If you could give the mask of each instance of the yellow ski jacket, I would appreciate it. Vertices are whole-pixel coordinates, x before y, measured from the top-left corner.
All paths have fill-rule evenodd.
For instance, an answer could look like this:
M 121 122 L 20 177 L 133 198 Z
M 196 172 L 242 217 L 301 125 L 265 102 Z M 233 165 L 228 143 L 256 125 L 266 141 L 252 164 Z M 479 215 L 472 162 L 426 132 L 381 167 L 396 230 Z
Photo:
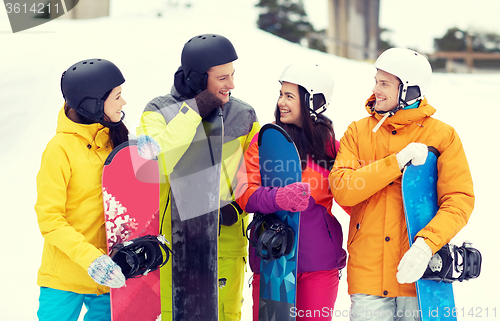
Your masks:
M 372 130 L 383 117 L 371 109 L 375 99 L 373 94 L 367 101 L 366 108 L 370 116 L 352 123 L 340 141 L 340 147 L 335 164 L 329 176 L 332 193 L 337 202 L 344 206 L 352 206 L 347 245 L 349 254 L 347 273 L 349 295 L 359 293 L 389 297 L 416 296 L 415 284 L 398 284 L 396 277 L 397 267 L 402 257 L 409 248 L 408 238 L 403 209 L 401 190 L 401 174 L 395 154 L 412 142 L 419 142 L 436 148 L 441 154 L 437 161 L 438 171 L 437 191 L 440 209 L 434 219 L 418 233 L 416 237 L 423 237 L 434 253 L 446 244 L 466 225 L 474 206 L 473 184 L 466 156 L 460 139 L 454 128 L 432 117 L 436 110 L 424 98 L 418 108 L 398 111 L 395 115 L 386 119 L 382 126 L 374 134 Z
M 159 144 L 161 148 L 161 153 L 158 158 L 162 177 L 160 191 L 161 195 L 160 214 L 168 218 L 163 220 L 163 231 L 169 241 L 171 240 L 170 221 L 170 204 L 166 207 L 170 186 L 168 176 L 191 144 L 202 119 L 198 114 L 195 100 L 186 98 L 180 95 L 173 86 L 170 94 L 153 99 L 146 107 L 142 115 L 140 125 L 137 129 L 137 135 L 148 135 L 154 138 Z M 223 149 L 223 166 L 220 185 L 221 191 L 221 206 L 232 201 L 232 195 L 236 186 L 236 174 L 243 160 L 243 154 L 248 148 L 253 137 L 260 128 L 255 111 L 251 106 L 236 98 L 230 97 L 229 102 L 223 105 L 224 140 Z M 245 211 L 237 223 L 231 226 L 222 226 L 219 238 L 219 257 L 247 257 L 247 240 L 245 236 L 245 230 L 248 223 L 248 216 Z M 197 195 L 191 195 L 195 203 Z
M 188 99 L 177 92 L 174 85 L 172 86 L 171 93 L 165 96 L 157 97 L 148 103 L 141 117 L 140 125 L 137 129 L 137 136 L 148 135 L 154 138 L 160 145 L 161 151 L 158 157 L 160 172 L 160 222 L 162 222 L 162 232 L 168 240 L 172 241 L 171 228 L 171 194 L 169 176 L 196 137 L 204 136 L 196 131 L 203 131 L 202 119 L 197 111 L 196 99 Z M 251 106 L 231 96 L 229 102 L 223 105 L 223 123 L 224 131 L 220 188 L 220 198 L 222 206 L 232 201 L 232 195 L 237 185 L 236 174 L 243 160 L 243 153 L 247 150 L 254 135 L 259 131 L 260 127 L 254 110 Z M 231 226 L 221 226 L 219 237 L 218 257 L 247 257 L 247 242 L 245 231 L 248 224 L 248 214 L 244 211 L 237 223 Z M 162 318 L 166 320 L 171 319 L 172 303 L 172 262 L 170 261 L 161 269 L 162 287 Z M 192 202 L 197 202 L 196 195 L 187 195 L 192 198 Z
M 88 275 L 87 269 L 96 258 L 107 252 L 101 181 L 104 162 L 113 148 L 109 136 L 109 129 L 99 124 L 84 125 L 75 123 L 66 117 L 63 107 L 59 113 L 56 135 L 49 141 L 42 156 L 41 166 L 37 176 L 37 201 L 35 207 L 39 226 L 44 242 L 41 267 L 38 272 L 38 286 L 86 294 L 101 294 L 109 292 L 109 288 L 98 284 Z

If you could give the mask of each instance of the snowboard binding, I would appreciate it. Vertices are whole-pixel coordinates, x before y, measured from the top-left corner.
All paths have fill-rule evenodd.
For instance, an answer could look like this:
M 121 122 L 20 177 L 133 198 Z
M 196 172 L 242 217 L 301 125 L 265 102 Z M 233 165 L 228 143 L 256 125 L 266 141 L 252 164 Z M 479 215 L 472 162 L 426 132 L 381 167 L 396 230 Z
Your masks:
M 154 271 L 163 266 L 168 262 L 171 250 L 167 246 L 168 242 L 163 235 L 154 236 L 152 235 L 146 235 L 123 243 L 117 244 L 112 247 L 110 256 L 121 268 L 126 279 L 139 277 L 143 275 L 147 275 L 149 272 Z
M 256 250 L 256 255 L 261 258 L 269 261 L 278 259 L 284 255 L 290 254 L 294 246 L 295 240 L 294 230 L 287 224 L 278 218 L 274 213 L 265 215 L 258 212 L 252 221 L 248 226 L 246 233 L 247 238 L 251 244 Z
M 464 242 L 462 246 L 459 247 L 451 244 L 447 244 L 440 249 L 431 259 L 422 279 L 435 281 L 449 283 L 477 278 L 480 274 L 482 258 L 481 254 L 477 249 L 473 248 L 469 242 Z

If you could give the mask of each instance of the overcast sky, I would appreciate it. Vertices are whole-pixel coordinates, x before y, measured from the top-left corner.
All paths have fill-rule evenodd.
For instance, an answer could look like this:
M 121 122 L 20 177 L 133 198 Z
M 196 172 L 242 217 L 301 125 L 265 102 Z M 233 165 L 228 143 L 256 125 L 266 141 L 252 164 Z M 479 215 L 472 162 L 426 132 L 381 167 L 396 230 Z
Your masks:
M 393 31 L 388 35 L 391 42 L 397 46 L 408 47 L 427 53 L 433 51 L 433 39 L 442 37 L 448 29 L 456 26 L 462 29 L 472 29 L 490 31 L 500 33 L 500 0 L 495 0 L 380 0 L 380 26 Z M 328 24 L 327 0 L 304 0 L 307 14 L 316 29 L 326 28 Z

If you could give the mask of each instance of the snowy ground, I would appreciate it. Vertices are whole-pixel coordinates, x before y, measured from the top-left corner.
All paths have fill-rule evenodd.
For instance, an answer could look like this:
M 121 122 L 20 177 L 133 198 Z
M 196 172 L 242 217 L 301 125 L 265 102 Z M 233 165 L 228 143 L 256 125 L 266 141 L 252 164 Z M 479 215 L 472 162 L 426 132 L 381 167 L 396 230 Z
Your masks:
M 173 80 L 173 74 L 179 65 L 182 46 L 192 36 L 203 33 L 218 33 L 230 38 L 240 56 L 236 63 L 236 88 L 232 94 L 254 105 L 262 125 L 271 121 L 279 89 L 278 76 L 289 63 L 299 60 L 315 61 L 331 71 L 336 80 L 333 104 L 326 114 L 333 119 L 339 139 L 350 122 L 366 116 L 363 105 L 373 86 L 374 67 L 370 64 L 352 61 L 299 47 L 255 28 L 255 11 L 249 1 L 238 2 L 238 7 L 230 0 L 217 1 L 218 7 L 199 1 L 189 9 L 181 5 L 176 9 L 168 8 L 159 0 L 148 0 L 149 7 L 130 9 L 135 0 L 113 1 L 111 18 L 87 20 L 57 20 L 18 34 L 11 34 L 6 14 L 0 9 L 0 144 L 2 148 L 0 155 L 0 212 L 3 218 L 0 237 L 3 247 L 0 268 L 0 320 L 35 320 L 38 303 L 37 270 L 40 263 L 42 243 L 33 207 L 36 199 L 35 179 L 45 145 L 55 132 L 57 114 L 63 103 L 59 85 L 61 73 L 72 64 L 85 58 L 106 58 L 116 63 L 126 77 L 122 94 L 128 103 L 125 108 L 127 125 L 133 132 L 145 104 L 154 97 L 168 92 Z M 500 317 L 499 294 L 500 283 L 496 277 L 498 260 L 495 240 L 500 222 L 497 202 L 500 174 L 496 169 L 498 138 L 499 103 L 494 95 L 500 90 L 500 74 L 477 75 L 461 74 L 435 74 L 428 99 L 437 109 L 436 117 L 454 126 L 462 138 L 474 178 L 476 197 L 476 207 L 468 225 L 454 240 L 457 244 L 469 239 L 483 254 L 483 270 L 479 279 L 455 285 L 456 302 L 460 320 L 493 320 Z M 341 281 L 336 308 L 338 319 L 346 320 L 349 303 L 345 276 Z M 245 304 L 243 308 L 243 320 L 251 320 L 251 299 L 249 287 L 245 287 Z M 340 220 L 347 235 L 348 217 L 335 208 Z M 161 9 L 162 17 L 155 15 Z

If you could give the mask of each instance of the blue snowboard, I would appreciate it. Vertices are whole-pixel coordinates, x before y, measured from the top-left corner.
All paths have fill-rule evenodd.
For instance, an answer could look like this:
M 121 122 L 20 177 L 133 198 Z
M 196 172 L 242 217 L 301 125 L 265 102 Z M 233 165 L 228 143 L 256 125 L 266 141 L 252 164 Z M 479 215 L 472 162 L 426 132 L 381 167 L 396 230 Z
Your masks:
M 440 153 L 434 148 L 429 146 L 429 152 L 425 165 L 416 166 L 410 165 L 405 168 L 402 180 L 402 187 L 403 203 L 410 245 L 412 244 L 417 233 L 427 225 L 438 212 L 437 187 L 436 188 L 438 174 L 437 169 L 437 159 Z M 453 290 L 451 283 L 438 282 L 429 280 L 418 280 L 416 283 L 417 294 L 421 316 L 421 321 L 457 320 L 455 306 Z
M 259 312 L 259 321 L 266 321 L 277 320 L 281 321 L 294 320 L 292 312 L 296 302 L 297 256 L 300 212 L 278 211 L 276 215 L 294 229 L 295 237 L 295 244 L 290 254 L 273 261 L 261 260 Z M 258 139 L 261 182 L 263 186 L 269 186 L 282 187 L 292 183 L 301 181 L 301 162 L 295 146 L 288 134 L 280 127 L 274 124 L 267 124 L 260 130 Z

